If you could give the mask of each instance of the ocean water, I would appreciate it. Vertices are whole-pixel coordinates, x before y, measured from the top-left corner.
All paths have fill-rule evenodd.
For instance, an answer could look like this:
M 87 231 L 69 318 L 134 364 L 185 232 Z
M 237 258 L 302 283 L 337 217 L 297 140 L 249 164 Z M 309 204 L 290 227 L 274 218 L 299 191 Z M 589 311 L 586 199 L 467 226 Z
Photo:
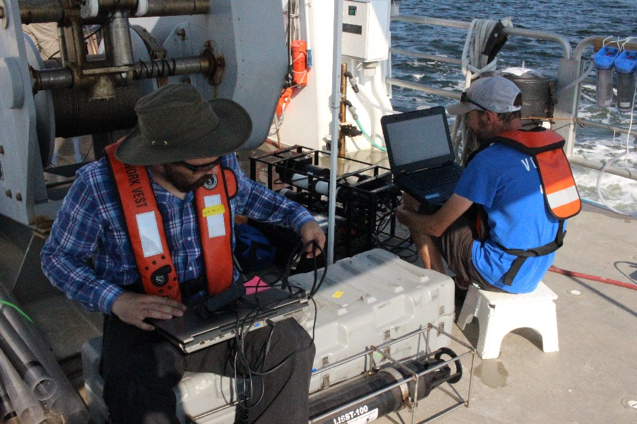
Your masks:
M 403 0 L 400 6 L 400 15 L 413 15 L 470 22 L 474 19 L 494 19 L 511 18 L 514 27 L 551 32 L 565 37 L 574 49 L 581 40 L 591 35 L 623 39 L 633 36 L 637 43 L 637 20 L 626 18 L 634 15 L 637 2 L 633 0 L 602 0 L 595 2 L 588 0 L 537 0 L 533 2 L 521 2 L 517 0 L 482 0 L 445 2 L 434 0 Z M 393 21 L 391 25 L 393 47 L 453 58 L 460 59 L 467 34 L 466 30 Z M 574 154 L 590 160 L 605 162 L 627 152 L 627 144 L 629 153 L 614 164 L 637 172 L 637 153 L 634 135 L 614 134 L 610 131 L 584 127 L 578 128 Z M 562 49 L 556 42 L 536 40 L 512 36 L 498 55 L 498 69 L 523 66 L 555 78 Z M 460 66 L 392 54 L 392 71 L 394 77 L 448 90 L 459 91 L 465 82 Z M 618 210 L 633 214 L 637 214 L 637 181 L 604 173 L 600 184 L 602 195 L 608 204 Z M 598 107 L 595 103 L 595 85 L 590 83 L 584 83 L 580 100 L 579 117 L 628 128 L 633 114 L 620 112 L 614 107 Z M 396 109 L 409 110 L 428 105 L 449 105 L 453 100 L 394 86 L 392 102 Z M 598 172 L 574 164 L 573 170 L 581 196 L 593 202 L 601 202 L 597 193 Z M 594 52 L 591 46 L 584 51 L 583 58 L 590 59 Z

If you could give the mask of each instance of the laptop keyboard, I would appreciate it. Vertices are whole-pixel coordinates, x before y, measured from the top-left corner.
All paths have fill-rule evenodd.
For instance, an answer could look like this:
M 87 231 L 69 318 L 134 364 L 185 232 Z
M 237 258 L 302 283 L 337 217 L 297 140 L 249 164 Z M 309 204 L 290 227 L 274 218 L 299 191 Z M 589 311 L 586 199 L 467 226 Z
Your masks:
M 409 182 L 415 188 L 419 190 L 429 189 L 429 188 L 442 186 L 448 184 L 457 182 L 462 173 L 462 169 L 454 166 L 446 166 L 427 170 L 426 171 L 417 175 L 418 176 Z

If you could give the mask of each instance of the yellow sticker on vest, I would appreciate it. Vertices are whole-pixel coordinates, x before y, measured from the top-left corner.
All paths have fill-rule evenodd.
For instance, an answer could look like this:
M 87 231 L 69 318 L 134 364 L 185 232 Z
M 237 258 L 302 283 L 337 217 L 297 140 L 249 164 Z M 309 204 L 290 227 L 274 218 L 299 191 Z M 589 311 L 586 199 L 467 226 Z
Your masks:
M 203 217 L 207 217 L 225 213 L 225 208 L 223 204 L 218 204 L 220 205 L 215 205 L 207 207 L 203 209 L 202 214 Z
M 334 293 L 332 297 L 335 298 L 339 298 L 345 293 L 341 291 L 338 291 Z

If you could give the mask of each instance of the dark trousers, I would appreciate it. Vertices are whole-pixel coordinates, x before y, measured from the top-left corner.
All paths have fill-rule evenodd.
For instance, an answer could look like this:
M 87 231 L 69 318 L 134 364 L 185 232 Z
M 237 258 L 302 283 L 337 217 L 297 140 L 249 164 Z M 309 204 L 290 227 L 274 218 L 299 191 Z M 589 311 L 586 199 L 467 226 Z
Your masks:
M 115 315 L 107 319 L 103 338 L 102 373 L 105 381 L 104 396 L 113 424 L 179 424 L 176 414 L 176 398 L 172 389 L 181 379 L 185 371 L 198 372 L 211 372 L 231 377 L 235 377 L 235 360 L 236 344 L 234 340 L 218 344 L 187 355 L 183 353 L 154 331 L 148 332 L 122 322 Z M 284 362 L 272 372 L 261 375 L 252 375 L 252 398 L 249 402 L 259 402 L 248 409 L 247 422 L 263 424 L 273 423 L 286 424 L 308 423 L 308 407 L 309 385 L 315 348 L 307 332 L 292 318 L 276 323 L 270 336 L 271 326 L 246 334 L 243 350 L 246 361 L 252 370 L 260 372 L 267 371 Z M 239 362 L 237 369 L 245 375 L 246 367 Z M 238 411 L 237 420 L 243 415 Z

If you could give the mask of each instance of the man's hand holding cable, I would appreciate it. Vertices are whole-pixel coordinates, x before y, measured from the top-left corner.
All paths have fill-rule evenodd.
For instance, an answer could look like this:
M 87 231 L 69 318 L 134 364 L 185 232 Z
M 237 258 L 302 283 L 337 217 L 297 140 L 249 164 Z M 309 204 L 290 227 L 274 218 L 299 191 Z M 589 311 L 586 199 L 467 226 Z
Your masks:
M 143 330 L 152 331 L 155 327 L 144 322 L 145 318 L 166 319 L 183 316 L 186 306 L 174 300 L 164 297 L 152 295 L 125 292 L 116 299 L 112 306 L 112 313 L 118 316 L 122 321 L 135 326 Z
M 316 245 L 320 246 L 321 250 L 325 247 L 326 238 L 325 234 L 316 221 L 311 221 L 302 226 L 300 231 L 300 235 L 304 246 L 306 246 L 307 257 L 314 257 L 320 255 L 320 250 Z M 313 241 L 317 244 L 315 245 L 309 243 Z

